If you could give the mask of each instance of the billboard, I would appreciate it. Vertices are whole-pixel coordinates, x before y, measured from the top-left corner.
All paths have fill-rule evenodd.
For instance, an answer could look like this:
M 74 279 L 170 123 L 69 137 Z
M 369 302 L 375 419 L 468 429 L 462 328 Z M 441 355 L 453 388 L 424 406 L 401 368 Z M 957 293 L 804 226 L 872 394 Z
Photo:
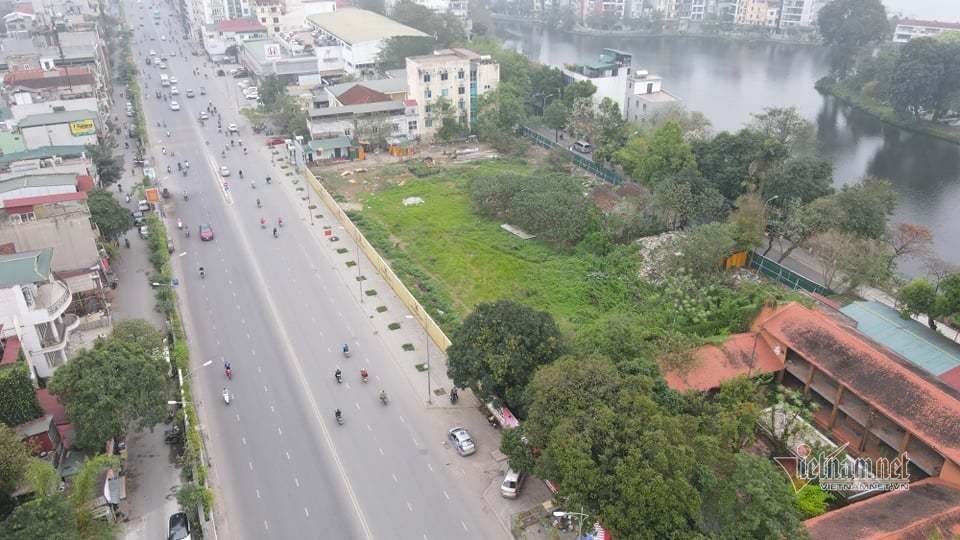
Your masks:
M 264 45 L 264 55 L 265 59 L 270 60 L 277 60 L 282 57 L 281 50 L 279 45 L 274 43 L 269 43 Z
M 70 122 L 69 125 L 70 131 L 73 136 L 79 136 L 94 135 L 96 132 L 96 127 L 93 119 L 86 119 Z

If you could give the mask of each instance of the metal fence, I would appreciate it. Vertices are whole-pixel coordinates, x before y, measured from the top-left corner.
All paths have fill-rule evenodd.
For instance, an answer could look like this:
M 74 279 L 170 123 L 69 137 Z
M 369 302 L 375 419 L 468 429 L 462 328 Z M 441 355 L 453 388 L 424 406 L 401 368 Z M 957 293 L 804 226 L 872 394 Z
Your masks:
M 608 182 L 618 185 L 623 184 L 623 178 L 617 174 L 574 152 L 560 145 L 539 133 L 524 126 L 520 126 L 520 134 L 530 139 L 535 143 L 547 149 L 559 149 L 565 153 L 572 163 L 584 170 Z
M 794 289 L 801 289 L 810 292 L 820 294 L 826 296 L 834 294 L 832 290 L 783 266 L 782 265 L 755 252 L 750 252 L 749 267 L 755 269 L 758 273 L 788 286 Z

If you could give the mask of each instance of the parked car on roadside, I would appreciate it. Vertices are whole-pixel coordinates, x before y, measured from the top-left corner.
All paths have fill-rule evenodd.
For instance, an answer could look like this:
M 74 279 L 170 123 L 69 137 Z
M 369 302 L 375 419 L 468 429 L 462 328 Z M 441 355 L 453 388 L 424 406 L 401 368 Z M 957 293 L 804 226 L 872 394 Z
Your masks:
M 465 428 L 461 427 L 453 427 L 448 432 L 448 438 L 453 446 L 461 456 L 465 456 L 473 454 L 476 450 L 475 444 L 471 437 Z

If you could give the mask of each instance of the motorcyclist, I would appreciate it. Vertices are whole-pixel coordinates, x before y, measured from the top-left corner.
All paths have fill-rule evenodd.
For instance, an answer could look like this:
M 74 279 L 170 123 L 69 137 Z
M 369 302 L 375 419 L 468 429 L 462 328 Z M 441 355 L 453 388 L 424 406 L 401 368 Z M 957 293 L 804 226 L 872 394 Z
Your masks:
M 360 371 L 361 380 L 365 382 L 368 378 L 368 372 L 366 368 L 362 368 Z
M 199 269 L 199 273 L 201 278 L 203 278 L 205 275 L 205 270 L 203 266 L 200 266 Z
M 238 170 L 238 174 L 240 178 L 243 178 L 243 174 L 242 169 L 240 170 Z
M 387 398 L 387 394 L 386 394 L 385 390 L 381 389 L 379 393 L 379 399 L 384 402 L 386 402 Z
M 349 349 L 348 344 L 344 343 L 342 347 L 342 352 L 345 353 L 349 353 Z
M 262 228 L 264 228 L 266 227 L 266 223 L 265 218 L 261 217 L 260 222 Z
M 169 165 L 167 165 L 167 170 L 168 174 L 172 172 L 171 166 Z
M 275 238 L 278 237 L 278 230 L 275 226 L 273 229 L 273 235 Z
M 257 204 L 257 208 L 261 208 L 262 207 L 261 200 L 258 198 L 257 197 L 256 204 Z
M 335 377 L 339 383 L 342 379 L 342 372 L 340 368 L 337 368 L 335 372 Z
M 282 217 L 278 217 L 278 226 L 281 227 L 283 226 L 283 222 Z
M 342 416 L 342 413 L 340 409 L 339 408 L 335 410 L 335 416 L 338 421 L 341 420 Z

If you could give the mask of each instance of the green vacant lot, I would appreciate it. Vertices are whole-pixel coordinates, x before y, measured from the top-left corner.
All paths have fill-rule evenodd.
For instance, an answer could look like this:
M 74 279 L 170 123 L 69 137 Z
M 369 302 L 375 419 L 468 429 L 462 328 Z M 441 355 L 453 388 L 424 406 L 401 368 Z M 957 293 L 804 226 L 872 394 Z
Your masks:
M 590 264 L 574 255 L 565 255 L 535 240 L 523 240 L 500 228 L 500 223 L 478 218 L 471 211 L 465 184 L 471 176 L 512 172 L 528 174 L 533 170 L 522 163 L 489 161 L 445 168 L 438 174 L 421 179 L 407 180 L 404 185 L 361 196 L 363 205 L 361 226 L 371 241 L 389 259 L 404 281 L 422 301 L 429 284 L 421 284 L 404 273 L 405 267 L 414 266 L 427 275 L 443 291 L 434 291 L 453 309 L 456 319 L 462 320 L 476 304 L 504 298 L 515 300 L 551 313 L 564 328 L 600 315 L 601 307 L 592 304 L 586 278 Z M 403 200 L 409 197 L 421 197 L 424 204 L 404 206 Z M 428 309 L 434 314 L 434 306 L 427 300 Z

